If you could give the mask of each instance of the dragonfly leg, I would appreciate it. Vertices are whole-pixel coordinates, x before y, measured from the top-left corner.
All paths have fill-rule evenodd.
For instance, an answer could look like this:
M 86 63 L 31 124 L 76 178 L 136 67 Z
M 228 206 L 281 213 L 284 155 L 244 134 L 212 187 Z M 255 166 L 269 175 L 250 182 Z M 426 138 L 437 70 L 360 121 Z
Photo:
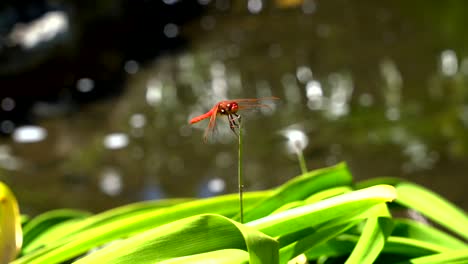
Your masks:
M 230 117 L 232 121 L 232 123 L 236 126 L 234 127 L 239 128 L 241 120 L 241 116 L 238 114 L 234 113 L 230 115 L 232 117 Z
M 235 135 L 238 136 L 237 131 L 236 133 L 236 128 L 240 127 L 239 126 L 236 122 L 235 120 L 237 119 L 237 114 L 235 119 L 232 115 L 233 114 L 229 114 L 228 117 L 230 128 Z
M 236 117 L 232 119 L 235 120 L 233 121 L 238 120 L 237 125 L 239 125 L 241 121 L 241 116 L 239 114 L 235 113 L 232 114 Z

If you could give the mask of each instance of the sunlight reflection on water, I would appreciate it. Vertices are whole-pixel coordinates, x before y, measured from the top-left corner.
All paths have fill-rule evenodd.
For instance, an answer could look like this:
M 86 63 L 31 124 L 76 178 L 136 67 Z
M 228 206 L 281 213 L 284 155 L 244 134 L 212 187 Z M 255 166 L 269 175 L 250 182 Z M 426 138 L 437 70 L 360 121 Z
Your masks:
M 100 182 L 99 184 L 102 191 L 103 192 L 108 195 L 113 196 L 114 196 L 118 195 L 121 191 L 123 187 L 122 177 L 116 170 L 112 169 L 107 169 L 102 173 L 101 177 Z
M 441 53 L 440 62 L 440 67 L 441 71 L 444 75 L 451 76 L 455 75 L 458 71 L 458 60 L 456 54 L 453 50 L 445 50 Z
M 44 140 L 47 136 L 47 130 L 41 127 L 37 126 L 20 126 L 14 130 L 14 132 L 12 136 L 13 140 L 19 143 L 31 143 L 38 142 Z
M 113 134 L 106 135 L 103 142 L 104 146 L 109 149 L 120 149 L 125 147 L 129 144 L 129 140 L 128 136 L 124 133 L 111 133 Z

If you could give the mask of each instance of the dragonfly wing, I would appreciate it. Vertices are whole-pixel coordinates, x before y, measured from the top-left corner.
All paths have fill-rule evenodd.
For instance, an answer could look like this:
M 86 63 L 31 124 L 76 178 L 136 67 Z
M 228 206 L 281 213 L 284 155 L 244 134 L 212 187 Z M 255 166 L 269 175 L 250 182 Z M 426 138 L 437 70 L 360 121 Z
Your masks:
M 260 98 L 242 99 L 238 99 L 228 100 L 228 102 L 235 102 L 239 104 L 239 109 L 245 109 L 260 108 L 267 107 L 265 108 L 270 108 L 272 107 L 268 104 L 263 103 L 266 101 L 270 101 L 277 100 L 280 98 L 274 97 L 263 97 L 265 98 Z
M 239 110 L 250 109 L 261 108 L 263 107 L 271 109 L 271 106 L 267 104 L 262 104 L 258 103 L 256 104 L 240 104 L 239 106 Z
M 243 98 L 235 99 L 225 100 L 225 102 L 229 102 L 246 103 L 257 103 L 260 101 L 271 101 L 280 99 L 277 97 L 273 97 L 273 96 L 271 97 L 253 98 Z
M 208 126 L 206 129 L 204 133 L 204 141 L 207 142 L 208 140 L 209 135 L 212 133 L 215 127 L 216 123 L 216 119 L 218 111 L 218 108 L 219 104 L 218 104 L 214 106 L 211 111 L 212 112 Z

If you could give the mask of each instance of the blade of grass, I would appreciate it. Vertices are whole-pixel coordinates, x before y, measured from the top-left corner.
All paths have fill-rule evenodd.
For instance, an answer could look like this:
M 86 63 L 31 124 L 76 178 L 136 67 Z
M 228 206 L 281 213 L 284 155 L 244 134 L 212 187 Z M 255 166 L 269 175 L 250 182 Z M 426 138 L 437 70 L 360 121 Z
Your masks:
M 360 237 L 356 246 L 347 260 L 345 264 L 358 264 L 373 263 L 377 258 L 383 249 L 387 238 L 391 232 L 393 225 L 391 218 L 387 217 L 372 217 L 367 220 L 361 236 Z
M 338 187 L 334 187 L 314 194 L 304 200 L 295 201 L 285 204 L 277 209 L 273 212 L 270 214 L 275 214 L 284 211 L 301 206 L 312 203 L 331 197 L 348 192 L 352 192 L 352 188 L 351 188 L 347 186 L 340 186 Z
M 159 262 L 161 264 L 182 264 L 186 263 L 195 264 L 204 264 L 208 263 L 219 264 L 249 264 L 249 254 L 245 250 L 235 249 L 225 249 L 223 250 L 218 250 L 205 253 L 197 254 L 189 256 L 174 258 Z
M 402 182 L 395 186 L 398 193 L 398 198 L 395 202 L 418 211 L 426 217 L 466 239 L 468 239 L 468 216 L 465 212 L 437 194 L 421 186 L 407 182 Z
M 309 245 L 302 245 L 302 247 L 307 249 L 303 253 L 311 255 L 310 251 L 316 252 L 320 252 L 320 250 L 326 250 L 325 252 L 333 255 L 329 255 L 331 256 L 348 255 L 352 250 L 362 232 L 358 229 L 355 231 L 349 228 L 353 227 L 364 220 L 371 218 L 384 217 L 388 218 L 390 215 L 386 203 L 379 203 L 366 210 L 362 211 L 360 214 L 356 214 L 352 216 L 348 215 L 343 217 L 336 218 L 326 223 L 319 226 L 315 232 L 327 235 L 326 231 L 322 230 L 331 230 L 329 236 L 325 239 L 320 241 L 321 243 L 313 243 L 316 241 L 312 241 Z M 335 232 L 334 227 L 339 228 L 339 226 L 345 226 L 349 224 L 349 227 L 345 229 L 347 233 L 351 232 L 350 234 L 355 236 L 355 240 L 345 241 L 339 240 L 341 231 L 332 236 L 333 232 Z M 284 244 L 285 240 L 293 241 L 302 239 L 302 237 L 291 237 L 291 235 L 287 235 L 286 237 L 280 237 L 278 238 L 280 245 Z M 335 240 L 337 239 L 340 241 L 330 241 L 330 243 L 325 245 L 320 245 L 320 244 L 331 239 Z M 327 254 L 323 255 L 327 257 Z
M 22 255 L 28 254 L 30 252 L 51 242 L 56 241 L 68 236 L 71 236 L 89 228 L 96 228 L 101 225 L 104 225 L 109 222 L 119 221 L 117 219 L 123 219 L 147 212 L 179 204 L 183 202 L 190 201 L 190 199 L 165 199 L 167 200 L 146 201 L 134 203 L 115 208 L 89 217 L 80 219 L 76 218 L 54 226 L 50 226 L 42 232 L 31 241 L 28 240 L 28 244 L 25 245 L 22 250 Z M 42 217 L 41 215 L 30 221 L 41 221 Z
M 82 219 L 86 217 L 90 216 L 90 213 L 79 210 L 65 209 L 55 210 L 49 211 L 38 216 L 32 219 L 24 226 L 23 231 L 23 253 L 25 252 L 24 248 L 27 248 L 32 241 L 37 238 L 46 230 L 53 226 L 69 220 L 78 219 Z
M 325 199 L 328 198 L 346 193 L 353 191 L 352 187 L 346 186 L 336 186 L 338 187 L 333 187 L 316 193 L 312 195 L 304 200 L 307 203 L 312 203 L 320 201 Z
M 323 169 L 312 171 L 300 176 L 296 177 L 274 190 L 272 194 L 244 213 L 244 221 L 248 222 L 265 216 L 271 213 L 283 205 L 295 201 L 302 200 L 319 191 L 338 186 L 342 186 L 351 184 L 352 178 L 345 164 L 342 163 L 335 166 Z
M 353 186 L 357 189 L 360 189 L 365 188 L 376 185 L 385 184 L 394 186 L 400 183 L 406 181 L 404 180 L 399 178 L 393 177 L 375 177 L 377 178 L 373 178 L 358 182 Z
M 443 245 L 451 249 L 456 250 L 467 249 L 468 245 L 462 241 L 454 237 L 431 226 L 409 219 L 394 219 L 394 228 L 391 235 L 395 237 L 404 237 L 422 241 L 425 241 L 430 243 Z
M 427 255 L 437 253 L 452 251 L 450 248 L 444 245 L 432 243 L 424 241 L 408 238 L 390 236 L 388 239 L 383 252 L 398 254 L 399 255 L 405 255 L 411 257 L 418 257 Z
M 387 207 L 385 203 L 379 203 L 369 208 L 357 211 L 350 214 L 346 214 L 342 216 L 336 217 L 321 224 L 319 224 L 313 227 L 307 227 L 298 231 L 276 237 L 281 247 L 287 245 L 303 238 L 302 235 L 305 233 L 310 232 L 308 233 L 318 232 L 319 230 L 331 228 L 335 226 L 346 225 L 350 223 L 359 223 L 371 217 L 387 216 L 388 218 L 389 215 Z M 357 230 L 356 234 L 360 234 L 362 230 Z
M 144 201 L 122 206 L 82 219 L 70 219 L 74 221 L 67 221 L 55 226 L 52 226 L 45 230 L 32 241 L 29 241 L 23 248 L 22 255 L 28 254 L 30 252 L 51 242 L 56 241 L 67 236 L 71 236 L 89 228 L 96 228 L 109 222 L 112 222 L 138 215 L 147 212 L 176 205 L 185 202 L 192 200 L 190 199 L 164 199 L 166 200 Z M 36 218 L 42 219 L 40 215 L 32 220 L 36 221 Z
M 228 216 L 232 216 L 238 212 L 238 198 L 237 194 L 231 194 L 194 201 L 149 211 L 143 211 L 138 214 L 128 214 L 127 217 L 116 219 L 95 225 L 87 223 L 88 228 L 75 232 L 70 235 L 65 235 L 67 228 L 74 229 L 69 226 L 65 226 L 52 231 L 53 234 L 47 237 L 45 246 L 18 259 L 14 263 L 26 263 L 30 264 L 37 263 L 51 263 L 49 259 L 53 258 L 57 262 L 63 262 L 86 252 L 86 251 L 114 240 L 134 234 L 180 219 L 203 213 L 216 213 Z M 269 194 L 268 192 L 254 192 L 245 195 L 244 200 L 249 206 L 254 201 Z M 97 215 L 98 222 L 103 220 Z M 83 223 L 76 223 L 81 227 Z M 53 238 L 57 235 L 57 239 Z
M 285 246 L 280 249 L 280 263 L 288 263 L 288 261 L 306 252 L 311 248 L 315 246 L 325 242 L 335 237 L 344 232 L 355 225 L 362 220 L 355 220 L 344 224 L 338 225 L 334 225 L 316 230 L 311 231 L 307 230 L 302 230 L 299 234 L 295 234 L 299 239 L 292 243 Z
M 330 258 L 331 257 L 346 256 L 352 251 L 356 244 L 360 236 L 357 235 L 341 234 L 329 240 L 324 243 L 320 243 L 306 251 L 305 255 L 309 261 L 316 260 L 323 256 Z
M 446 247 L 439 245 L 417 240 L 405 238 L 389 236 L 381 253 L 389 253 L 399 257 L 405 256 L 411 258 L 420 257 L 443 252 L 454 252 L 454 251 Z M 322 256 L 332 257 L 345 256 L 351 253 L 358 241 L 360 236 L 359 234 L 342 234 L 324 243 L 319 244 L 306 252 L 308 260 L 315 260 Z
M 178 257 L 186 256 L 224 249 L 239 249 L 249 251 L 249 263 L 278 263 L 278 249 L 277 242 L 273 239 L 261 233 L 222 216 L 209 214 L 196 216 L 184 219 L 152 229 L 120 242 L 116 243 L 83 258 L 77 261 L 76 264 L 87 263 L 137 263 L 141 264 L 152 263 Z
M 438 264 L 442 263 L 447 264 L 464 264 L 468 263 L 468 248 L 463 250 L 451 251 L 443 253 L 435 254 L 427 256 L 416 258 L 414 258 L 404 262 L 400 262 L 397 264 Z
M 270 236 L 274 237 L 284 235 L 295 232 L 308 227 L 312 227 L 325 222 L 342 217 L 347 217 L 351 218 L 352 216 L 363 212 L 377 204 L 381 203 L 390 202 L 396 198 L 396 191 L 392 186 L 384 185 L 379 185 L 329 198 L 316 203 L 299 207 L 253 221 L 245 224 L 259 230 Z

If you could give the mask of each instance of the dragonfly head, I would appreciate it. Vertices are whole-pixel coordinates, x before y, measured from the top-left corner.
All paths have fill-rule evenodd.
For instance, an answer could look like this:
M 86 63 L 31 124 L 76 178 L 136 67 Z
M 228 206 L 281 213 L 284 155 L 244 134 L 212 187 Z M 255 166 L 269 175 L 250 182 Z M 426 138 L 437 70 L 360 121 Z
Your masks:
M 238 103 L 234 102 L 230 103 L 227 106 L 230 113 L 235 113 L 239 110 L 239 106 Z

